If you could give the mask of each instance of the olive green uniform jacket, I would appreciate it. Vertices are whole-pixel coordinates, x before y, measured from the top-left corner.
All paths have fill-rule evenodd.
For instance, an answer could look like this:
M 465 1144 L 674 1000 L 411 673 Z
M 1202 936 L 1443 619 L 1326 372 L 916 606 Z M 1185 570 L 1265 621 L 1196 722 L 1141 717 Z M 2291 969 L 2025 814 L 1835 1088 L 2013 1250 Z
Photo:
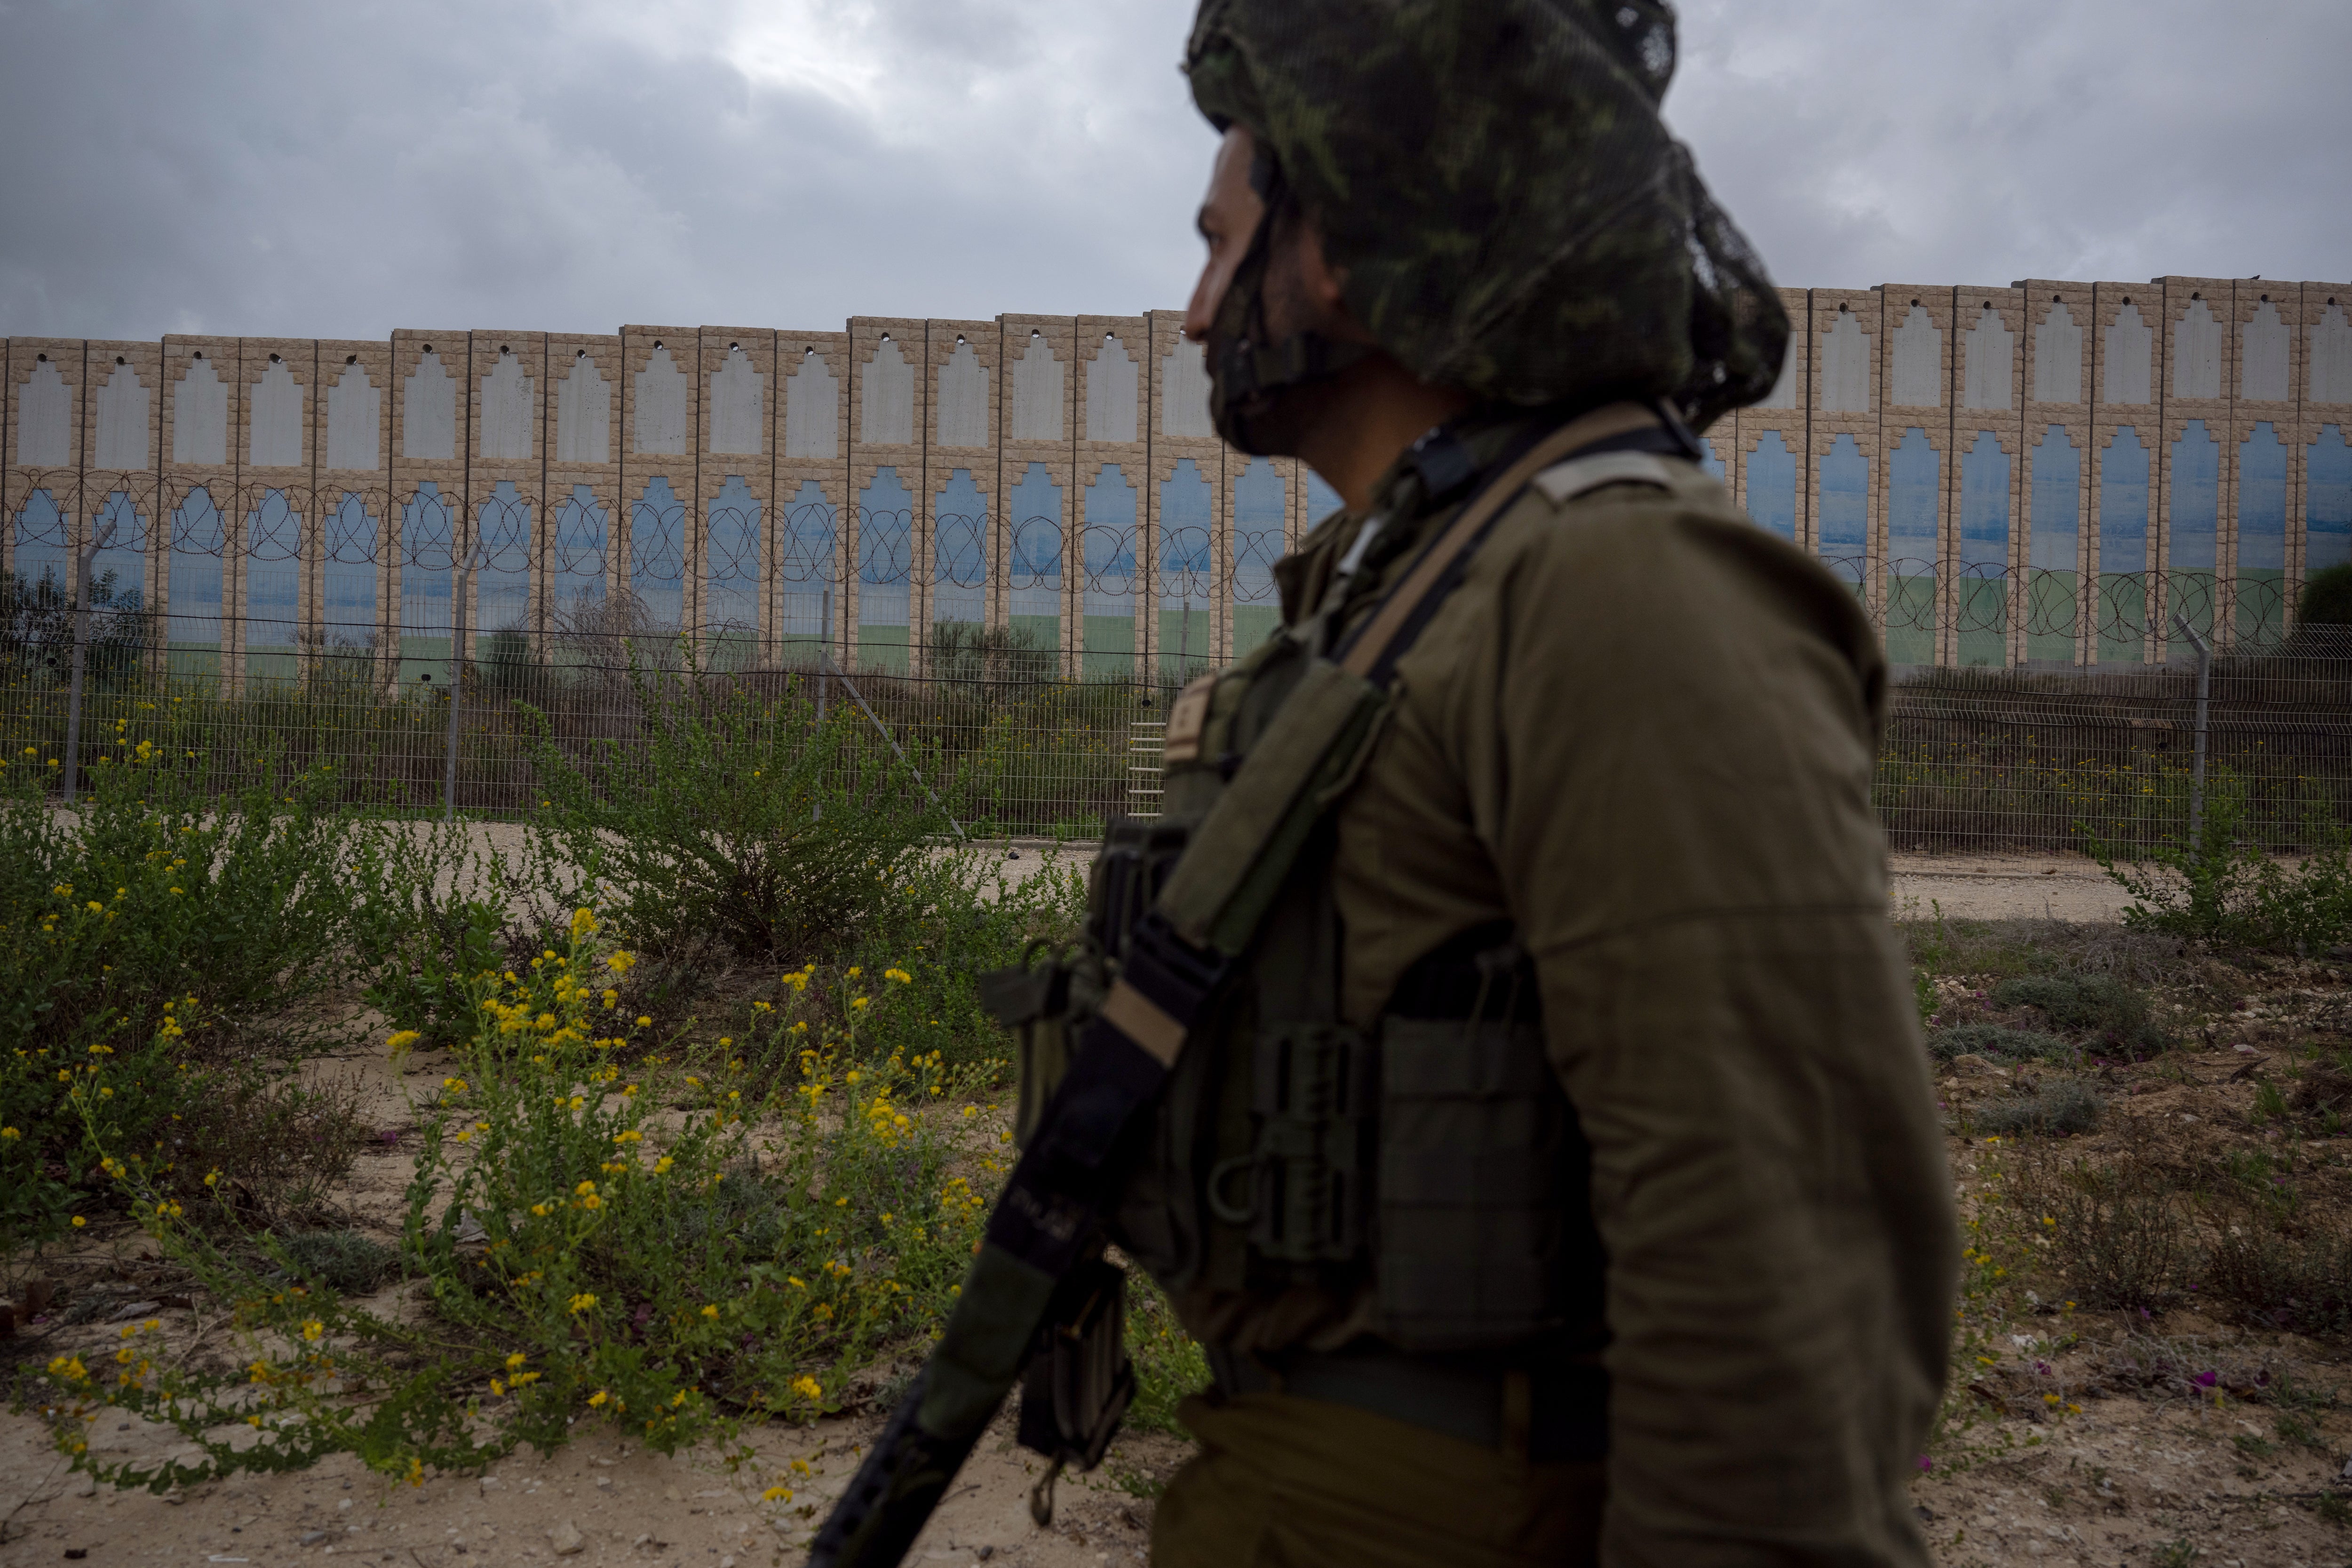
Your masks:
M 1537 966 L 1549 1051 L 1592 1149 L 1593 1217 L 1605 1249 L 1612 1408 L 1600 1560 L 1615 1564 L 1924 1563 L 1908 1496 L 1944 1380 L 1958 1252 L 1948 1173 L 1906 970 L 1888 921 L 1884 837 L 1869 796 L 1886 677 L 1875 639 L 1849 587 L 1750 521 L 1696 465 L 1660 458 L 1668 484 L 1626 482 L 1558 501 L 1538 482 L 1510 507 L 1399 670 L 1395 702 L 1358 782 L 1337 812 L 1336 895 L 1343 929 L 1342 1006 L 1349 1023 L 1370 1024 L 1407 966 L 1456 933 L 1507 918 Z M 1362 1303 L 1290 1304 L 1269 1322 L 1228 1310 L 1210 1328 L 1227 1342 L 1339 1344 L 1353 1332 Z M 1457 506 L 1426 507 L 1402 464 L 1376 498 L 1393 538 L 1370 557 L 1384 589 Z M 1324 522 L 1278 570 L 1293 623 L 1318 602 L 1358 525 L 1344 512 Z M 1360 582 L 1348 621 L 1366 614 L 1378 589 Z

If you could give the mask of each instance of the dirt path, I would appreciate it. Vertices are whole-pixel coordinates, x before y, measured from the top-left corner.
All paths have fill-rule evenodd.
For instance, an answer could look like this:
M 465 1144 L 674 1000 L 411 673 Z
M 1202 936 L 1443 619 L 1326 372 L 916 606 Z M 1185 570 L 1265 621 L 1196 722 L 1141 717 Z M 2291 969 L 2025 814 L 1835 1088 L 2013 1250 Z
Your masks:
M 1966 919 L 2045 918 L 2077 921 L 2101 921 L 2117 919 L 2126 899 L 2094 861 L 2074 853 L 1932 855 L 1900 852 L 1890 855 L 1891 911 L 1899 916 L 1927 916 L 1939 905 L 1946 915 Z M 1056 845 L 1045 840 L 1017 839 L 988 845 L 990 853 L 1002 856 L 1008 879 L 1018 883 L 1046 865 L 1087 866 L 1099 846 L 1085 840 Z M 511 863 L 520 863 L 528 837 L 520 824 L 475 824 L 471 836 L 479 849 L 496 852 Z
M 752 1436 L 753 1458 L 733 1468 L 707 1450 L 669 1458 L 597 1431 L 544 1458 L 524 1449 L 478 1478 L 431 1476 L 415 1488 L 372 1475 L 344 1456 L 295 1474 L 241 1477 L 162 1497 L 98 1488 L 67 1471 L 35 1418 L 0 1417 L 0 1563 L 285 1563 L 306 1560 L 418 1568 L 494 1568 L 509 1563 L 672 1565 L 676 1568 L 745 1568 L 801 1562 L 814 1524 L 856 1468 L 857 1448 L 879 1423 L 875 1418 L 772 1427 Z M 1001 1419 L 908 1558 L 911 1563 L 985 1562 L 1062 1568 L 1144 1562 L 1150 1506 L 1144 1497 L 1181 1461 L 1182 1446 L 1156 1433 L 1124 1436 L 1095 1475 L 1063 1479 L 1051 1528 L 1033 1524 L 1026 1500 L 1040 1462 L 1011 1443 L 1009 1422 Z M 163 1458 L 178 1444 L 163 1428 L 103 1422 L 92 1447 L 108 1459 Z M 775 1484 L 793 1488 L 791 1500 L 762 1501 L 761 1492 Z
M 1946 916 L 1976 920 L 2042 918 L 2081 922 L 2110 921 L 2119 918 L 2127 898 L 2095 862 L 2078 855 L 2017 856 L 2013 855 L 1948 856 L 1897 853 L 1890 856 L 1891 912 L 1903 919 L 1933 915 L 1938 906 Z

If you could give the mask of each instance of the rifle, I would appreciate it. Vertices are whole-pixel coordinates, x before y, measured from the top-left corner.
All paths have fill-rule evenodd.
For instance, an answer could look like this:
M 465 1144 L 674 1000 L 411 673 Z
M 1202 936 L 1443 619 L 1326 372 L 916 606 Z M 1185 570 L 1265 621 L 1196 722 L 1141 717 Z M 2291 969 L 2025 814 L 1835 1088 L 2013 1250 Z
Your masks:
M 1055 1461 L 1031 1498 L 1032 1517 L 1049 1521 L 1053 1480 L 1066 1464 L 1090 1468 L 1106 1449 L 1135 1388 L 1123 1350 L 1125 1273 L 1102 1257 L 1102 1221 L 1118 1196 L 1116 1176 L 1126 1131 L 1157 1099 L 1186 1032 L 1230 973 L 1231 959 L 1190 947 L 1151 912 L 1130 933 L 1118 984 L 1083 1035 L 1000 1199 L 940 1342 L 814 1538 L 810 1568 L 889 1568 L 899 1563 L 1015 1382 L 1025 1380 L 1019 1440 Z

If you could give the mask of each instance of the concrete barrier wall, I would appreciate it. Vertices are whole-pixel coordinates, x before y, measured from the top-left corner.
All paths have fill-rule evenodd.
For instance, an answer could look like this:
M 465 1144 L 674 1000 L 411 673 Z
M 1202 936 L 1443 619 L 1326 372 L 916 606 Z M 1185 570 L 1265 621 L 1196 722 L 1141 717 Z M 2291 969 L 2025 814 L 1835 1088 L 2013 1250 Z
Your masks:
M 1247 652 L 1277 624 L 1270 564 L 1337 504 L 1326 483 L 1294 459 L 1250 459 L 1219 441 L 1205 414 L 1205 371 L 1174 310 L 1123 317 L 856 318 L 837 330 L 627 325 L 613 335 L 401 329 L 387 342 L 173 336 L 157 342 L 1 340 L 0 568 L 71 593 L 71 560 L 92 542 L 104 594 L 161 616 L 161 666 L 187 678 L 286 679 L 320 667 L 391 682 L 446 681 L 449 658 L 543 654 L 646 620 L 686 635 L 716 664 L 806 661 L 821 643 L 849 667 L 921 671 L 937 657 L 1037 657 L 1068 676 L 1171 678 Z M 2182 657 L 2175 616 L 2224 647 L 2278 640 L 2308 572 L 2352 559 L 2352 284 L 2165 277 L 2147 283 L 2063 281 L 1780 290 L 1795 331 L 1783 375 L 1769 398 L 1705 432 L 1706 465 L 1759 524 L 1816 556 L 1852 587 L 1905 666 L 2138 665 Z

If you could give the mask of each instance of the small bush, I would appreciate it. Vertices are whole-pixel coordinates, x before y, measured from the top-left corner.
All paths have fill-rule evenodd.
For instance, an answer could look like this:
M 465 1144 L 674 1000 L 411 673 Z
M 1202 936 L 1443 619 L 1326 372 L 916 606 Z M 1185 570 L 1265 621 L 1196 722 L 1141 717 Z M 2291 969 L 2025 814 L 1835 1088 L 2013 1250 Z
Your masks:
M 2144 1021 L 2147 1014 L 2145 994 L 2107 977 L 2072 978 L 2050 976 L 2028 976 L 2003 980 L 1995 986 L 1991 999 L 2002 1007 L 2032 1006 L 2040 1009 L 2055 1027 L 2075 1029 L 2128 1026 Z
M 274 1238 L 292 1277 L 325 1292 L 359 1295 L 369 1293 L 399 1268 L 398 1253 L 352 1230 L 297 1232 Z
M 2179 937 L 2305 955 L 2326 952 L 2352 939 L 2352 837 L 2322 797 L 2305 799 L 2302 832 L 2305 858 L 2291 868 L 2271 858 L 2244 830 L 2247 812 L 2245 783 L 2224 771 L 2210 778 L 2195 837 L 2161 842 L 2144 858 L 2129 862 L 2094 837 L 2086 845 L 2112 880 L 2132 896 L 2122 918 L 2127 926 Z
M 1206 1387 L 1211 1380 L 1204 1352 L 1182 1329 L 1160 1286 L 1139 1269 L 1129 1272 L 1127 1343 L 1137 1374 L 1137 1391 L 1125 1420 L 1129 1426 L 1176 1434 L 1183 1432 L 1176 1412 L 1182 1399 Z
M 2109 975 L 2020 976 L 2000 981 L 1990 997 L 1995 1005 L 2006 1008 L 2030 1007 L 2041 1012 L 2054 1029 L 2095 1035 L 2097 1043 L 2118 1054 L 2135 1057 L 2162 1050 L 2169 1038 L 2150 1021 L 2147 992 Z
M 601 742 L 584 763 L 560 747 L 544 718 L 532 754 L 543 802 L 534 824 L 554 858 L 577 868 L 582 900 L 593 900 L 621 940 L 658 959 L 689 959 L 713 948 L 732 960 L 786 965 L 812 958 L 829 961 L 854 948 L 895 903 L 931 840 L 950 831 L 947 814 L 915 780 L 913 765 L 874 752 L 863 716 L 843 704 L 821 723 L 806 700 L 729 690 L 703 700 L 638 671 L 631 686 L 648 738 L 646 755 L 624 758 L 613 742 Z
M 2224 1223 L 2201 1267 L 2203 1293 L 2241 1306 L 2268 1326 L 2306 1332 L 2339 1332 L 2352 1325 L 2352 1239 L 2333 1225 L 2298 1225 L 2290 1229 L 2249 1213 Z
M 133 738 L 127 721 L 115 737 L 98 737 L 89 791 L 71 814 L 51 810 L 37 751 L 0 766 L 0 1037 L 21 1048 L 77 1056 L 120 1026 L 134 1039 L 158 1028 L 167 1003 L 199 1010 L 216 1037 L 314 996 L 341 977 L 344 953 L 354 939 L 359 904 L 341 875 L 347 822 L 324 804 L 330 780 L 317 771 L 285 782 L 265 777 L 223 797 L 205 787 L 200 763 L 160 721 L 156 737 Z
M 159 1128 L 158 1152 L 166 1157 L 155 1174 L 156 1187 L 185 1199 L 205 1193 L 260 1223 L 275 1225 L 325 1211 L 333 1187 L 344 1179 L 368 1135 L 359 1112 L 357 1089 L 347 1081 L 309 1088 L 289 1079 L 273 1080 L 251 1067 L 232 1067 L 195 1075 L 170 1127 Z
M 2105 1108 L 2105 1100 L 2078 1079 L 2055 1078 L 2046 1079 L 2030 1093 L 1989 1100 L 1977 1107 L 1970 1119 L 1979 1133 L 2000 1136 L 2029 1133 L 2070 1135 L 2088 1131 L 2095 1125 Z
M 2352 1113 L 2352 1065 L 2340 1053 L 2336 1058 L 2318 1060 L 2306 1066 L 2296 1081 L 2289 1100 L 2290 1109 L 2305 1113 Z
M 437 1047 L 458 1039 L 470 1021 L 473 1005 L 468 984 L 504 967 L 505 954 L 500 938 L 506 923 L 505 910 L 489 901 L 453 897 L 393 931 L 363 997 L 398 1029 L 415 1029 L 428 1047 Z
M 2015 1029 L 1993 1024 L 1977 1023 L 1929 1030 L 1927 1044 L 1932 1056 L 1946 1061 L 1961 1055 L 1971 1054 L 2005 1061 L 2071 1060 L 2079 1054 L 2072 1044 L 2057 1036 L 2035 1031 Z
M 2182 1268 L 2193 1253 L 2192 1213 L 2173 1172 L 2145 1156 L 2128 1154 L 2103 1166 L 2044 1157 L 2020 1161 L 2012 1178 L 2012 1194 L 2019 1208 L 2050 1237 L 2054 1262 L 2073 1299 L 2092 1308 L 2158 1309 L 2179 1296 Z

